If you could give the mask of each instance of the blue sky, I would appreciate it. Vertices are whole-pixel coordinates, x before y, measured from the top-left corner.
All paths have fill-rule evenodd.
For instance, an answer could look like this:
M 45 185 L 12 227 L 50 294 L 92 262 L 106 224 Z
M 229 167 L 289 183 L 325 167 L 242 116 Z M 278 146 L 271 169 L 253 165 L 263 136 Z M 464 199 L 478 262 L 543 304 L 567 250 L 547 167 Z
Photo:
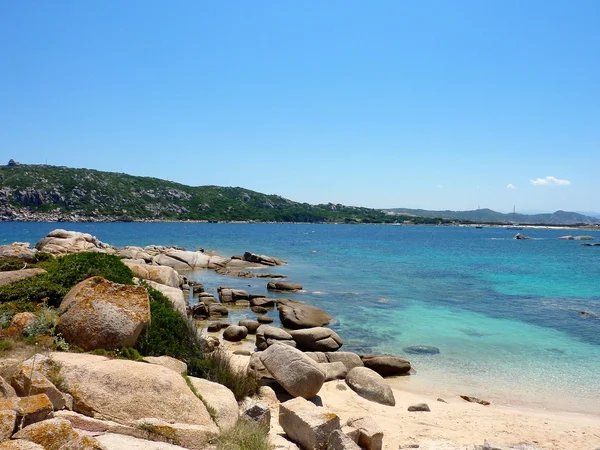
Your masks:
M 166 178 L 186 184 L 238 186 L 312 203 L 332 202 L 373 207 L 416 207 L 430 209 L 474 209 L 478 206 L 501 210 L 571 210 L 600 211 L 600 26 L 600 2 L 596 1 L 359 1 L 221 1 L 5 1 L 0 6 L 0 164 L 11 158 L 24 163 L 46 163 Z

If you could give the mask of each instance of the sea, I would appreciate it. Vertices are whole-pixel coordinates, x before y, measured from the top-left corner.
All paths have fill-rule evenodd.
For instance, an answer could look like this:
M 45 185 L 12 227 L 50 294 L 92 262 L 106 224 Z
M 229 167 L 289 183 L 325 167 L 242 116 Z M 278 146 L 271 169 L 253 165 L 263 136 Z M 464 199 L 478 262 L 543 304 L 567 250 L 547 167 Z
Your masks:
M 207 223 L 0 223 L 0 246 L 17 241 L 35 243 L 53 229 L 59 228 L 90 233 L 103 241 L 116 246 L 175 245 L 191 250 L 202 248 L 227 256 L 239 255 L 247 251 L 281 258 L 289 264 L 272 268 L 266 272 L 282 274 L 304 286 L 304 291 L 284 296 L 326 309 L 335 318 L 331 326 L 344 340 L 344 350 L 370 354 L 392 354 L 410 359 L 415 373 L 400 380 L 403 388 L 447 395 L 467 394 L 502 404 L 576 412 L 600 414 L 600 247 L 580 245 L 588 241 L 558 240 L 563 235 L 592 235 L 600 242 L 600 231 L 533 228 L 520 231 L 532 239 L 514 240 L 515 231 L 490 227 L 408 226 L 368 225 Z M 207 291 L 216 293 L 217 286 L 239 287 L 253 293 L 266 293 L 266 279 L 225 277 L 210 271 L 194 271 L 185 275 L 204 284 Z M 415 355 L 406 353 L 405 348 L 419 345 L 436 346 L 440 354 Z M 232 311 L 229 321 L 255 317 L 247 308 Z M 279 324 L 276 311 L 271 311 L 275 324 Z

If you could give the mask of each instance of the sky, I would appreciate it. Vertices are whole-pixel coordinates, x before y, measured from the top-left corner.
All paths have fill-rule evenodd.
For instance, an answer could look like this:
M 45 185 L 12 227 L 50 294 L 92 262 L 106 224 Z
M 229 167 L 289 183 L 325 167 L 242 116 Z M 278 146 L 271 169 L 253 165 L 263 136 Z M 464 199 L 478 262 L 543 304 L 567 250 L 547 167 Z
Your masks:
M 62 165 L 156 177 L 191 185 L 238 186 L 307 203 L 338 203 L 379 208 L 396 207 L 467 210 L 479 207 L 504 211 L 600 211 L 600 2 L 596 0 L 558 1 L 554 0 L 360 1 L 225 1 L 0 0 L 0 165 L 12 158 L 22 163 Z

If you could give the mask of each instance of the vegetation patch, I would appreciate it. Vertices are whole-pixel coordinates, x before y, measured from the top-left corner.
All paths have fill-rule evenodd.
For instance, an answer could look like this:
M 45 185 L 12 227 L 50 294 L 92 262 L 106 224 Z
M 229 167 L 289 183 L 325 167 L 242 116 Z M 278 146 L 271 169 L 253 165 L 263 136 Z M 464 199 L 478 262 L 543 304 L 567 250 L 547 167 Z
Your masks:
M 182 360 L 187 363 L 189 375 L 200 377 L 205 377 L 209 364 L 204 358 L 201 344 L 195 323 L 182 317 L 177 311 L 173 310 L 172 303 L 160 292 L 148 286 L 148 291 L 150 295 L 151 322 L 145 334 L 139 337 L 136 347 L 140 354 L 146 356 L 160 356 L 167 355 Z
M 216 441 L 216 446 L 217 450 L 270 450 L 274 448 L 269 442 L 268 429 L 265 427 L 253 421 L 243 418 L 239 418 L 234 427 L 220 434 Z
M 228 355 L 223 350 L 217 350 L 208 355 L 209 367 L 206 377 L 208 380 L 216 382 L 226 386 L 232 391 L 237 401 L 239 401 L 246 397 L 250 396 L 256 393 L 259 387 L 259 381 L 257 377 L 245 371 L 241 371 L 234 367 Z

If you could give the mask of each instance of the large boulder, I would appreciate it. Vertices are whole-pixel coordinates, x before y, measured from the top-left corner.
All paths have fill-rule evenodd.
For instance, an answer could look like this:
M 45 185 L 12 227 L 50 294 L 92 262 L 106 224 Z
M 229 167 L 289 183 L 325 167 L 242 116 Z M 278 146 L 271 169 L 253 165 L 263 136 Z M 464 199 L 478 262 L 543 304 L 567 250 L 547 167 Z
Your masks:
M 395 399 L 391 388 L 379 374 L 369 368 L 363 367 L 356 367 L 348 372 L 345 380 L 349 387 L 362 397 L 368 400 L 376 402 L 384 405 L 395 406 Z
M 248 333 L 248 329 L 244 326 L 234 325 L 230 325 L 224 330 L 223 334 L 223 338 L 228 341 L 234 342 L 238 342 L 242 340 L 246 337 Z
M 37 254 L 38 250 L 34 248 L 31 248 L 29 243 L 16 242 L 9 245 L 4 245 L 0 246 L 0 257 L 9 257 L 22 259 L 26 262 L 30 262 L 32 263 L 37 261 Z
M 296 344 L 292 337 L 289 333 L 282 329 L 268 325 L 260 325 L 256 331 L 256 338 L 255 342 L 256 346 L 259 350 L 264 350 L 275 343 L 280 342 L 295 348 Z
M 52 353 L 49 357 L 61 366 L 62 389 L 74 397 L 74 411 L 96 418 L 128 424 L 136 420 L 151 417 L 167 421 L 215 427 L 204 404 L 190 389 L 182 376 L 171 369 L 162 366 L 127 360 L 112 359 L 88 354 Z
M 239 409 L 238 404 L 232 391 L 225 386 L 205 379 L 193 377 L 188 377 L 192 385 L 196 391 L 202 398 L 207 405 L 213 409 L 214 413 L 214 420 L 221 431 L 227 430 L 233 427 L 237 422 L 239 415 Z
M 383 446 L 383 432 L 373 418 L 369 417 L 350 417 L 345 424 L 353 430 L 349 433 L 355 440 L 361 448 L 368 450 L 381 450 Z
M 222 303 L 228 303 L 235 302 L 239 300 L 249 300 L 249 295 L 245 290 L 231 288 L 222 286 L 217 289 L 219 298 Z
M 160 365 L 174 371 L 179 374 L 183 375 L 187 373 L 187 364 L 184 362 L 172 357 L 164 355 L 165 356 L 154 357 L 148 356 L 143 358 L 143 361 L 150 364 Z
M 258 329 L 261 324 L 258 321 L 246 319 L 244 319 L 239 321 L 239 325 L 244 327 L 248 330 L 248 334 L 256 334 L 257 329 Z
M 300 283 L 290 282 L 278 281 L 273 282 L 269 282 L 267 285 L 267 290 L 278 291 L 291 292 L 295 292 L 303 289 L 303 287 Z
M 320 308 L 305 304 L 298 301 L 287 299 L 280 299 L 277 306 L 281 322 L 285 327 L 293 329 L 320 327 L 324 326 L 330 323 L 332 318 L 329 314 Z
M 348 370 L 346 366 L 341 362 L 328 362 L 326 363 L 319 363 L 319 367 L 325 372 L 326 376 L 326 381 L 331 381 L 337 379 L 343 379 L 347 376 Z
M 25 269 L 10 271 L 6 271 L 0 272 L 0 286 L 7 285 L 23 279 L 30 278 L 39 275 L 47 273 L 46 270 L 39 268 L 32 268 L 30 269 Z
M 296 398 L 282 403 L 279 408 L 279 422 L 288 437 L 305 449 L 317 449 L 326 448 L 329 436 L 335 431 L 340 429 L 340 420 L 337 415 L 302 398 Z
M 124 258 L 123 262 L 126 263 L 127 259 L 132 260 L 142 261 L 148 264 L 152 262 L 152 256 L 150 254 L 140 247 L 132 246 L 126 246 L 126 247 L 118 249 L 116 254 Z
M 326 356 L 328 362 L 341 362 L 345 365 L 348 370 L 350 370 L 356 367 L 363 367 L 364 363 L 358 354 L 350 352 L 342 352 L 338 351 L 336 352 L 328 352 L 323 354 Z
M 290 331 L 290 334 L 296 343 L 296 347 L 301 350 L 306 351 L 333 352 L 339 349 L 343 345 L 343 341 L 339 335 L 329 328 L 319 327 L 310 328 Z
M 314 397 L 320 390 L 325 380 L 326 375 L 316 362 L 297 349 L 281 343 L 275 343 L 261 353 L 260 358 L 265 367 L 279 384 L 291 395 L 295 397 L 303 397 L 307 399 Z
M 54 418 L 29 425 L 14 434 L 14 439 L 23 439 L 43 446 L 47 450 L 60 450 L 62 446 L 70 441 L 75 440 L 78 436 L 70 422 L 67 420 L 59 418 Z
M 364 366 L 373 370 L 384 377 L 402 375 L 408 374 L 412 366 L 408 360 L 392 355 L 370 355 L 368 356 L 363 356 L 362 358 Z
M 157 266 L 145 264 L 136 264 L 126 259 L 122 262 L 129 267 L 135 275 L 141 278 L 174 288 L 179 288 L 180 281 L 178 273 L 173 268 L 165 266 Z
M 67 231 L 62 229 L 58 229 L 51 232 L 45 237 L 40 240 L 35 246 L 38 251 L 46 252 L 55 255 L 62 255 L 83 252 L 92 252 L 94 251 L 113 254 L 116 253 L 115 248 L 99 240 L 90 234 L 72 231 Z
M 56 331 L 62 334 L 67 341 L 76 345 L 87 351 L 99 348 L 107 349 L 134 346 L 141 332 L 145 330 L 150 321 L 150 305 L 148 291 L 142 287 L 114 283 L 101 277 L 93 277 L 81 282 L 71 289 L 61 303 L 59 310 L 61 315 L 56 327 Z

